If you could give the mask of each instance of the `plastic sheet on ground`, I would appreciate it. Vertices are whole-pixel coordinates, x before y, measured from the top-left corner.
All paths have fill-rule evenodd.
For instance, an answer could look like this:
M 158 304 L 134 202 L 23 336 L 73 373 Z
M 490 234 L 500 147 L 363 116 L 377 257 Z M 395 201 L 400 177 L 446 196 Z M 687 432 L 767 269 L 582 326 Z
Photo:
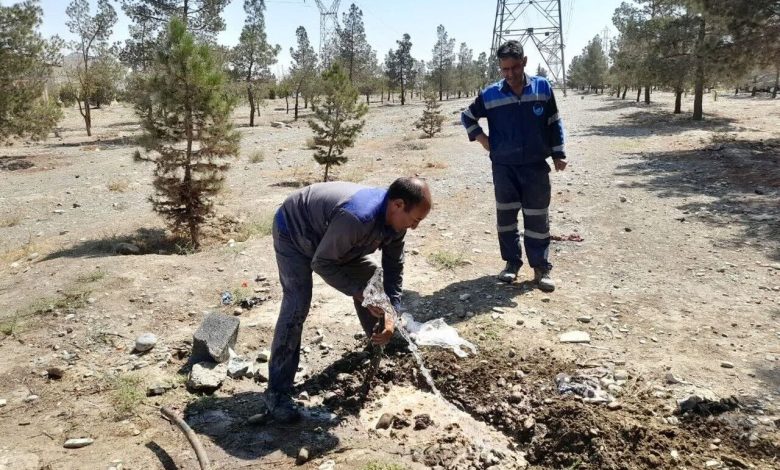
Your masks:
M 418 346 L 432 346 L 450 349 L 459 357 L 467 357 L 468 353 L 463 348 L 469 349 L 472 354 L 476 354 L 477 350 L 474 344 L 460 337 L 457 330 L 439 318 L 424 323 L 416 322 L 410 313 L 404 313 L 401 317 L 401 322 L 396 322 L 397 327 L 404 329 Z M 392 306 L 388 297 L 384 292 L 383 273 L 381 268 L 377 268 L 365 289 L 363 294 L 364 298 L 362 306 L 372 305 L 381 307 L 386 312 L 392 312 L 397 318 L 397 314 Z
M 476 354 L 477 350 L 474 344 L 460 337 L 458 331 L 454 328 L 446 323 L 441 317 L 424 323 L 417 322 L 409 313 L 402 314 L 402 323 L 416 344 L 420 346 L 430 346 L 441 347 L 450 349 L 459 357 L 467 357 L 468 353 L 463 349 L 466 348 L 470 350 L 471 354 Z

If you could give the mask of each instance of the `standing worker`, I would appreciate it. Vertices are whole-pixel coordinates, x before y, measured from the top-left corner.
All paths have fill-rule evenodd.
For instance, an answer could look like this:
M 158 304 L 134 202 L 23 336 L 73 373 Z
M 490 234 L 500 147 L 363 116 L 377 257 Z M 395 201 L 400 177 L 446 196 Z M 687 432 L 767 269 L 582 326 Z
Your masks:
M 497 228 L 501 257 L 507 264 L 497 277 L 508 284 L 514 281 L 522 264 L 522 253 L 518 228 L 518 212 L 523 209 L 524 243 L 529 264 L 534 270 L 534 280 L 542 291 L 551 292 L 556 288 L 550 276 L 552 265 L 548 259 L 550 239 L 548 208 L 551 200 L 550 169 L 545 159 L 551 155 L 556 172 L 566 168 L 563 129 L 550 83 L 543 77 L 531 77 L 524 72 L 527 59 L 519 42 L 512 40 L 501 45 L 496 52 L 503 80 L 488 86 L 462 114 L 461 119 L 471 141 L 478 141 L 490 154 L 497 212 Z M 481 118 L 488 118 L 489 135 L 485 134 L 477 122 Z
M 363 291 L 378 266 L 367 256 L 381 248 L 385 291 L 396 311 L 401 305 L 404 238 L 407 229 L 415 229 L 428 214 L 433 204 L 428 184 L 417 178 L 399 178 L 388 188 L 373 188 L 345 182 L 333 182 L 313 184 L 290 195 L 276 213 L 273 226 L 273 239 L 283 296 L 272 344 L 269 368 L 269 382 L 265 399 L 270 415 L 279 422 L 293 422 L 300 419 L 300 414 L 291 397 L 295 374 L 299 363 L 302 329 L 310 307 L 313 283 L 312 272 L 316 272 L 324 281 L 344 294 L 352 297 L 363 330 L 375 345 L 384 345 L 391 339 L 394 329 L 392 314 L 385 316 L 385 325 L 374 334 L 374 326 L 384 313 L 380 308 L 362 307 Z

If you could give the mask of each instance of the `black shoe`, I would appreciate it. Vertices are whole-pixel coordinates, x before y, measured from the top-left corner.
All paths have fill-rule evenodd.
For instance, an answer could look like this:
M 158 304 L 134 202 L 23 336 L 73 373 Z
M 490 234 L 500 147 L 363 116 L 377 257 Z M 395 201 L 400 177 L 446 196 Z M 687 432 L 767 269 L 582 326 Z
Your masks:
M 541 268 L 534 268 L 535 274 L 534 279 L 538 286 L 541 291 L 546 292 L 553 292 L 555 289 L 555 285 L 553 281 L 550 276 L 550 270 Z
M 269 416 L 276 422 L 285 424 L 294 423 L 301 419 L 301 413 L 298 407 L 289 395 L 273 392 L 267 389 L 265 396 L 265 401 Z
M 514 282 L 517 278 L 518 272 L 521 266 L 518 264 L 510 262 L 507 262 L 505 267 L 498 275 L 498 279 L 503 282 L 510 283 Z

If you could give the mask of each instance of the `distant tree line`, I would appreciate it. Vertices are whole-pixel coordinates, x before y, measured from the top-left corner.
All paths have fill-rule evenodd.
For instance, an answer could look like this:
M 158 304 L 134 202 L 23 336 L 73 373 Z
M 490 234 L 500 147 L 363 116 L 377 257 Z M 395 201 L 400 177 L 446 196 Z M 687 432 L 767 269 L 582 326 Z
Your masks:
M 771 90 L 772 98 L 776 98 L 780 79 L 780 10 L 775 0 L 637 0 L 635 5 L 624 3 L 614 11 L 613 22 L 620 34 L 608 46 L 608 55 L 599 36 L 594 37 L 578 56 L 572 57 L 567 74 L 568 85 L 575 88 L 602 91 L 607 87 L 624 100 L 629 87 L 637 91 L 636 100 L 640 100 L 644 89 L 644 101 L 650 104 L 652 88 L 662 88 L 674 92 L 676 97 L 674 112 L 681 113 L 681 95 L 692 91 L 694 96 L 693 119 L 703 119 L 703 95 L 706 89 L 718 86 L 731 86 L 737 94 L 740 88 L 748 89 L 754 96 L 759 89 Z

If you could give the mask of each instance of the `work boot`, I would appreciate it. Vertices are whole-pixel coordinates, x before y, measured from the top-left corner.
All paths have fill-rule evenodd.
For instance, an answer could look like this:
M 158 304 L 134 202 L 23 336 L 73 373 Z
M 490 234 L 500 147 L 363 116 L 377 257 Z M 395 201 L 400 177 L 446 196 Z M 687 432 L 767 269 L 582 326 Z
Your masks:
M 284 424 L 298 422 L 301 418 L 301 414 L 296 404 L 289 395 L 267 390 L 264 398 L 269 415 L 273 418 L 275 422 Z
M 555 290 L 555 285 L 553 281 L 550 276 L 550 270 L 542 268 L 534 268 L 535 274 L 534 279 L 538 286 L 541 291 L 546 292 L 551 292 Z
M 505 267 L 498 275 L 498 279 L 503 282 L 510 283 L 514 282 L 517 278 L 517 275 L 521 265 L 511 262 L 507 262 Z

